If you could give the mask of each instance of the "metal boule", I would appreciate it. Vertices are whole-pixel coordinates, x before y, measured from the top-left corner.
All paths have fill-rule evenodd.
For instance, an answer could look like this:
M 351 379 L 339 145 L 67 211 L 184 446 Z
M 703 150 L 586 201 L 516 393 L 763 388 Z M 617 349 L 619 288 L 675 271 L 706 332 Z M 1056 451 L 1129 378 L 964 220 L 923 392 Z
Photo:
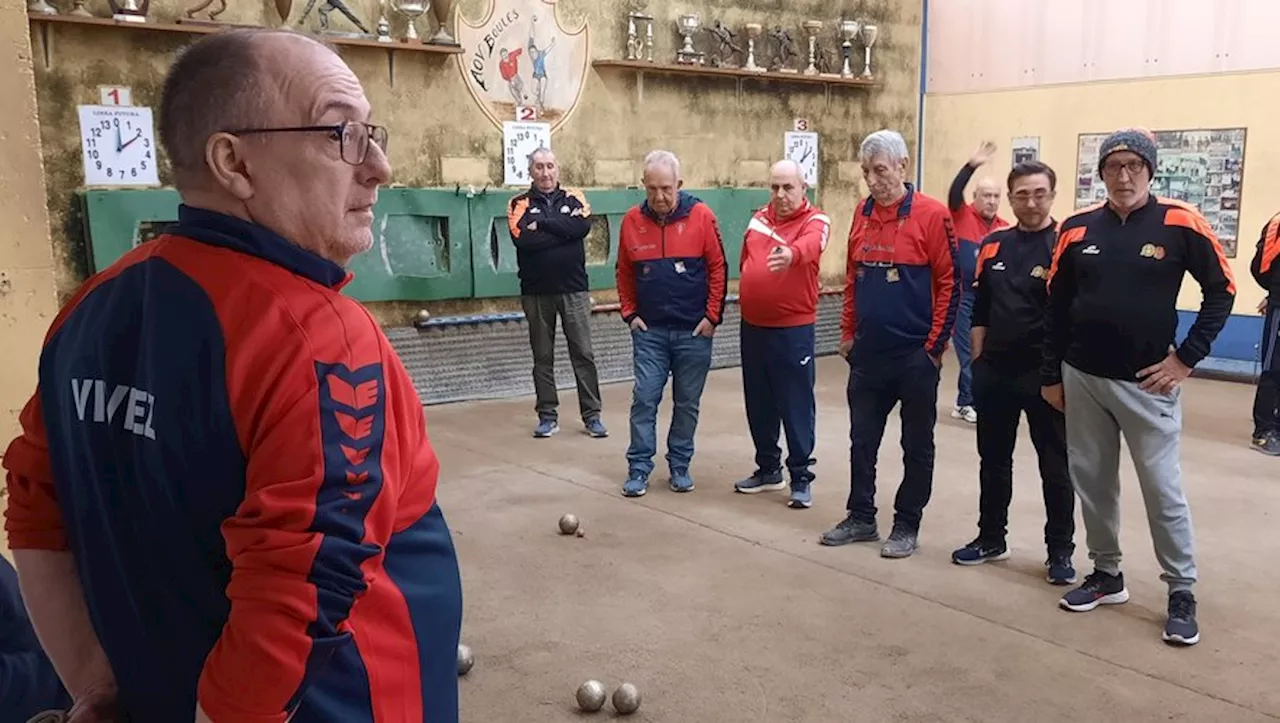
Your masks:
M 588 712 L 595 712 L 600 710 L 605 704 L 607 692 L 603 684 L 599 681 L 592 679 L 585 682 L 579 687 L 576 693 L 576 700 L 581 711 Z
M 624 715 L 632 714 L 640 708 L 641 702 L 641 695 L 636 686 L 630 683 L 623 683 L 613 692 L 612 699 L 613 706 L 618 713 Z
M 473 653 L 470 647 L 464 644 L 459 644 L 457 656 L 458 666 L 458 674 L 462 676 L 467 674 L 474 664 L 474 658 Z
M 580 523 L 576 515 L 570 514 L 564 514 L 559 521 L 559 527 L 561 534 L 568 535 L 574 534 L 578 531 Z
M 425 323 L 431 320 L 431 316 L 430 312 L 426 309 L 420 309 L 417 314 L 417 319 L 419 323 Z

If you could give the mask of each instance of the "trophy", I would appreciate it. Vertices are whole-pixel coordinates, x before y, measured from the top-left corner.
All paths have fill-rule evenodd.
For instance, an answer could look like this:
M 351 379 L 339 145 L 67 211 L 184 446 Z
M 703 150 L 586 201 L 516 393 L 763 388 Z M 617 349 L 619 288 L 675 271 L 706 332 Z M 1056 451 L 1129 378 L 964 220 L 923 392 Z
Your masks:
M 390 35 L 390 29 L 389 22 L 386 15 L 386 8 L 387 0 L 379 0 L 379 17 L 376 25 L 377 41 L 383 43 L 389 43 L 393 41 Z
M 96 17 L 85 8 L 85 4 L 86 0 L 74 0 L 74 5 L 69 15 L 83 17 Z
M 821 31 L 823 24 L 820 20 L 808 20 L 801 25 L 808 35 L 809 39 L 809 61 L 808 65 L 803 72 L 806 75 L 817 75 L 819 71 L 816 64 L 817 42 L 817 36 Z
M 428 42 L 432 44 L 454 46 L 459 46 L 458 41 L 448 32 L 447 25 L 455 0 L 435 0 L 431 5 L 431 10 L 438 24 L 438 30 Z
M 742 54 L 742 49 L 734 41 L 737 35 L 733 32 L 718 19 L 712 27 L 703 29 L 716 40 L 717 46 L 716 50 L 711 55 L 711 62 L 714 67 L 722 67 L 735 68 L 732 62 L 733 56 Z
M 395 0 L 394 10 L 405 16 L 407 20 L 406 32 L 403 38 L 404 42 L 418 42 L 422 39 L 416 28 L 416 20 L 431 9 L 431 0 Z
M 865 79 L 872 79 L 871 64 L 872 48 L 876 41 L 878 34 L 878 28 L 874 25 L 863 23 L 861 29 L 861 38 L 865 48 L 865 63 L 863 72 L 860 76 Z
M 30 0 L 27 7 L 28 13 L 36 14 L 57 15 L 58 13 L 57 9 L 43 0 Z
M 700 28 L 700 16 L 695 13 L 680 15 L 677 22 L 678 29 L 684 38 L 683 47 L 677 52 L 677 63 L 684 64 L 704 64 L 704 54 L 695 50 L 693 43 L 693 37 Z
M 645 60 L 646 40 L 640 37 L 638 30 L 638 24 L 643 25 L 647 23 L 648 47 L 650 51 L 649 61 L 652 60 L 651 50 L 652 46 L 652 30 L 653 16 L 637 11 L 632 11 L 628 16 L 627 60 Z
M 114 20 L 124 22 L 145 23 L 150 0 L 142 0 L 140 4 L 137 0 L 123 0 L 119 3 L 115 0 L 109 0 L 109 5 L 112 11 Z
M 840 35 L 843 40 L 841 47 L 844 61 L 842 70 L 840 74 L 841 78 L 850 78 L 854 77 L 854 73 L 852 69 L 851 58 L 853 45 L 852 40 L 859 35 L 861 24 L 858 20 L 842 20 L 839 25 L 839 29 Z
M 760 23 L 747 23 L 744 28 L 748 38 L 747 59 L 742 69 L 754 72 L 765 72 L 767 69 L 756 64 L 755 55 L 755 47 L 756 39 L 760 37 L 763 31 L 763 25 Z
M 216 20 L 217 16 L 224 12 L 227 8 L 226 0 L 200 0 L 196 4 L 188 8 L 184 12 L 184 17 L 178 22 L 192 24 L 214 25 L 218 24 Z M 207 10 L 208 21 L 195 20 L 196 14 Z M 212 10 L 207 9 L 216 2 L 218 7 Z

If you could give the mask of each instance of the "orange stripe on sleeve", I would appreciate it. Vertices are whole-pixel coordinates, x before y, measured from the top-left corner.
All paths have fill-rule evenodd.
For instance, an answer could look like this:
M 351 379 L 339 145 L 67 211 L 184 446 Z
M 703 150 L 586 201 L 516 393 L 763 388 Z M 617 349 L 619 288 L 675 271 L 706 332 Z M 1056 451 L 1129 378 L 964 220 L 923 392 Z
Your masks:
M 1204 238 L 1210 243 L 1224 275 L 1228 281 L 1228 291 L 1234 295 L 1236 291 L 1233 273 L 1220 243 L 1206 219 L 1193 207 L 1179 201 L 1160 199 L 1162 203 L 1166 203 L 1171 206 L 1166 212 L 1165 221 L 1166 226 L 1175 226 L 1188 228 Z
M 529 206 L 529 200 L 525 197 L 520 197 L 513 200 L 513 204 L 509 207 L 508 216 L 509 231 L 514 239 L 520 237 L 520 230 L 518 226 L 520 220 Z
M 999 250 L 1000 245 L 999 241 L 981 245 L 976 263 L 975 280 L 981 276 L 984 264 L 988 260 L 996 256 Z
M 1046 287 L 1051 286 L 1054 277 L 1059 267 L 1060 259 L 1071 244 L 1079 242 L 1084 238 L 1086 231 L 1086 227 L 1076 227 L 1060 232 L 1058 239 L 1057 245 L 1055 249 L 1051 266 L 1046 282 Z
M 1268 224 L 1265 231 L 1262 255 L 1260 263 L 1260 272 L 1265 274 L 1270 270 L 1272 265 L 1280 254 L 1280 215 L 1276 215 Z

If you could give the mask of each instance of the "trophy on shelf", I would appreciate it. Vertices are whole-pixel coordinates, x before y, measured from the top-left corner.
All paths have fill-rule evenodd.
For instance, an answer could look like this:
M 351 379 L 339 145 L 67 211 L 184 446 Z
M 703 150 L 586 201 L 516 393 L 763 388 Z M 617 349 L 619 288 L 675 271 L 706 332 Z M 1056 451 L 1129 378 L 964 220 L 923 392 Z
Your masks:
M 317 2 L 322 3 L 317 11 L 319 28 L 319 32 L 324 35 L 343 37 L 359 38 L 371 35 L 369 31 L 343 0 L 308 0 L 297 25 L 301 25 L 306 21 L 312 10 L 316 8 Z M 344 16 L 361 31 L 360 33 L 331 30 L 329 15 L 335 10 Z
M 652 32 L 653 16 L 639 11 L 632 11 L 628 16 L 627 60 L 644 60 L 646 48 L 652 48 Z M 647 31 L 648 43 L 646 47 L 646 39 L 641 37 L 640 32 L 641 28 Z M 652 60 L 651 53 L 649 60 Z
M 124 22 L 145 23 L 150 0 L 141 0 L 140 4 L 138 0 L 122 0 L 118 2 L 114 0 L 109 0 L 109 4 L 114 20 Z
M 96 17 L 84 7 L 86 0 L 74 0 L 74 4 L 73 8 L 68 15 L 80 17 Z
M 839 33 L 843 40 L 842 44 L 843 66 L 839 76 L 843 78 L 851 78 L 855 76 L 852 67 L 852 57 L 853 39 L 859 35 L 861 28 L 861 23 L 857 20 L 842 20 L 839 25 Z
M 801 24 L 808 36 L 809 44 L 809 60 L 808 65 L 803 72 L 806 75 L 817 75 L 819 71 L 816 64 L 817 58 L 817 36 L 821 32 L 823 25 L 822 21 L 816 20 L 808 20 Z
M 438 24 L 437 31 L 428 42 L 436 45 L 459 46 L 458 42 L 448 30 L 447 26 L 454 4 L 454 0 L 435 0 L 431 4 L 431 10 Z
M 395 0 L 394 10 L 406 18 L 407 24 L 403 42 L 421 42 L 422 39 L 417 30 L 416 25 L 417 20 L 431 9 L 431 0 Z
M 30 0 L 27 6 L 28 13 L 36 14 L 53 15 L 59 14 L 56 8 L 44 0 Z
M 779 24 L 769 35 L 775 40 L 777 47 L 777 53 L 773 59 L 777 71 L 784 73 L 799 73 L 797 69 L 790 67 L 791 60 L 797 53 L 789 32 L 784 30 Z
M 227 4 L 226 0 L 200 0 L 196 4 L 189 7 L 184 11 L 184 16 L 179 22 L 187 24 L 217 25 L 217 16 L 224 12 L 227 8 Z M 207 10 L 208 20 L 198 20 L 195 18 L 196 14 Z M 208 10 L 209 6 L 217 4 L 216 9 Z
M 700 65 L 705 63 L 705 54 L 696 50 L 693 44 L 693 37 L 698 31 L 700 27 L 700 17 L 697 13 L 681 14 L 677 21 L 678 30 L 684 38 L 683 45 L 677 53 L 677 64 L 695 64 Z
M 873 77 L 871 69 L 872 48 L 877 40 L 878 34 L 878 29 L 875 25 L 863 23 L 861 29 L 861 37 L 865 50 L 865 64 L 861 77 L 865 79 L 870 79 Z
M 737 35 L 733 32 L 718 19 L 712 27 L 703 29 L 714 38 L 716 43 L 716 49 L 710 56 L 711 64 L 715 67 L 721 67 L 734 68 L 732 61 L 735 55 L 741 55 L 743 51 L 735 41 Z
M 744 27 L 745 32 L 748 38 L 747 57 L 746 61 L 743 67 L 744 70 L 755 72 L 765 72 L 767 69 L 756 64 L 755 54 L 756 40 L 763 34 L 763 25 L 760 23 L 746 23 Z
M 390 34 L 390 24 L 387 17 L 386 10 L 387 0 L 379 0 L 379 17 L 376 24 L 377 42 L 388 43 L 394 42 Z

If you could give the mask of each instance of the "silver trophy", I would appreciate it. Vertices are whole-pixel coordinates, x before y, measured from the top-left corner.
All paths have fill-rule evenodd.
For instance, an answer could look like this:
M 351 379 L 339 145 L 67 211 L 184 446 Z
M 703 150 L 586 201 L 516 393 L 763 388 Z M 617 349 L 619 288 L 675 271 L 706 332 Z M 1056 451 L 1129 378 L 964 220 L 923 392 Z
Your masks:
M 57 15 L 58 13 L 57 9 L 44 0 L 30 0 L 27 7 L 28 13 L 36 14 Z
M 387 0 L 379 0 L 379 17 L 376 24 L 377 42 L 388 43 L 394 42 L 390 34 L 390 24 L 387 18 L 386 12 Z
M 853 46 L 852 40 L 860 34 L 861 24 L 858 20 L 842 20 L 839 25 L 839 30 L 842 41 L 843 66 L 840 75 L 844 78 L 854 78 L 851 59 Z
M 646 48 L 649 48 L 650 58 L 651 62 L 652 32 L 653 16 L 639 11 L 632 11 L 628 16 L 627 60 L 645 60 Z M 647 44 L 645 38 L 641 37 L 641 30 L 647 31 Z
M 748 38 L 747 57 L 743 69 L 754 72 L 766 72 L 766 68 L 756 64 L 755 54 L 756 40 L 763 34 L 763 25 L 760 23 L 746 23 L 744 29 Z
M 809 44 L 809 60 L 808 65 L 803 72 L 806 75 L 817 75 L 819 71 L 816 64 L 817 58 L 817 36 L 821 32 L 823 25 L 822 21 L 816 20 L 808 20 L 801 24 L 808 36 Z
M 871 67 L 872 48 L 877 40 L 878 34 L 878 29 L 875 25 L 863 23 L 861 29 L 861 37 L 865 50 L 865 60 L 864 69 L 861 75 L 862 78 L 869 79 L 873 77 Z
M 150 0 L 119 0 L 109 0 L 109 5 L 112 11 L 114 20 L 124 22 L 145 23 Z
M 700 27 L 700 16 L 694 13 L 680 15 L 677 22 L 678 30 L 684 38 L 683 45 L 677 53 L 677 64 L 695 64 L 699 65 L 705 63 L 705 54 L 697 51 L 693 44 L 693 37 L 698 31 Z
M 394 10 L 407 18 L 406 32 L 403 39 L 407 42 L 420 42 L 423 41 L 416 28 L 416 20 L 428 12 L 431 7 L 431 0 L 395 0 Z
M 447 25 L 455 0 L 434 0 L 431 9 L 438 25 L 437 31 L 428 42 L 436 45 L 459 46 L 457 41 L 448 30 Z

